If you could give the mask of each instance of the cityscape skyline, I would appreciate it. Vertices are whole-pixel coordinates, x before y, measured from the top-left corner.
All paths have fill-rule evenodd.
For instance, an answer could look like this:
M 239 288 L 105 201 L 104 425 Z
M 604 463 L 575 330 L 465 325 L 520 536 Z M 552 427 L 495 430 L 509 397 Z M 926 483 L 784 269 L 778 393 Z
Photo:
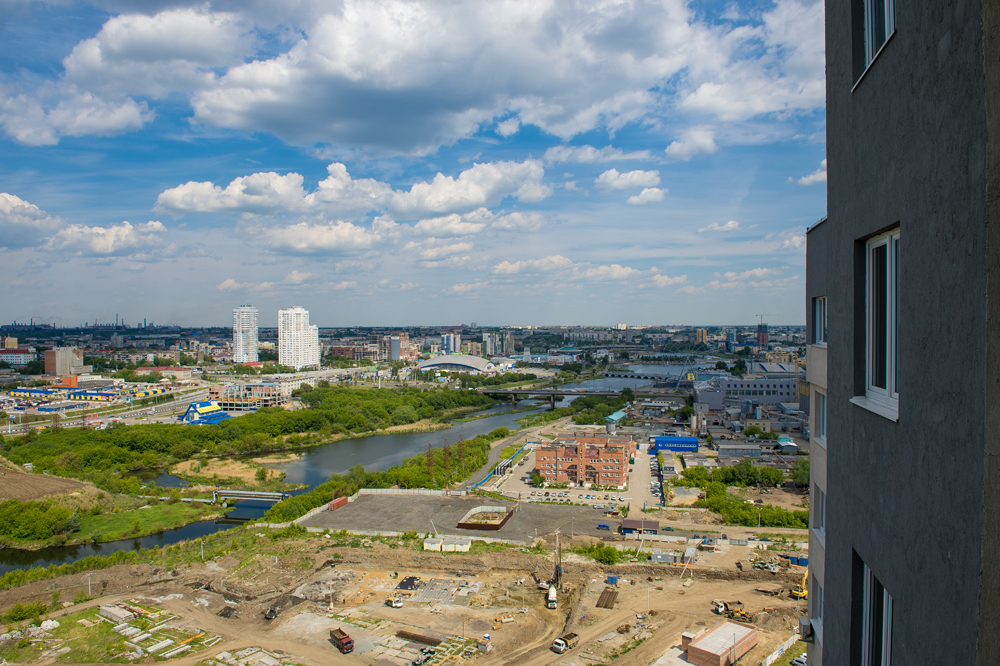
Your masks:
M 822 2 L 631 4 L 585 8 L 546 3 L 525 5 L 498 23 L 481 7 L 458 13 L 430 0 L 410 3 L 429 24 L 403 35 L 386 5 L 348 2 L 340 8 L 286 7 L 278 16 L 263 6 L 186 3 L 151 9 L 141 3 L 25 5 L 1 15 L 0 78 L 0 254 L 12 277 L 0 302 L 0 321 L 35 319 L 53 324 L 138 317 L 181 325 L 223 325 L 232 302 L 254 302 L 263 313 L 309 299 L 314 321 L 330 326 L 469 320 L 585 324 L 632 320 L 638 325 L 679 319 L 710 324 L 753 320 L 758 312 L 774 313 L 774 322 L 803 322 L 804 230 L 825 215 L 825 133 Z M 266 67 L 283 69 L 280 86 L 261 76 Z M 549 26 L 557 26 L 565 38 L 549 39 Z M 264 98 L 280 100 L 270 112 L 262 108 Z

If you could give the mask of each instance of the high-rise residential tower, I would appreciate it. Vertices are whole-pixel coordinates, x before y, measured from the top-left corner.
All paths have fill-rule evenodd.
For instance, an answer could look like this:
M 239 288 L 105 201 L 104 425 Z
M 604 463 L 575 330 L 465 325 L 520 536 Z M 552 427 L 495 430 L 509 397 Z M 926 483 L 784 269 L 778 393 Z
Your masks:
M 1000 4 L 994 0 L 826 0 L 827 218 L 807 231 L 806 292 L 808 320 L 807 375 L 811 400 L 811 473 L 809 579 L 808 663 L 812 666 L 1000 665 L 1000 203 Z
M 258 362 L 258 309 L 248 304 L 233 309 L 233 359 L 234 363 Z
M 309 324 L 309 311 L 299 306 L 295 306 L 285 310 L 279 310 L 278 317 L 279 340 L 278 345 L 280 364 L 291 367 L 297 370 L 308 367 L 318 367 L 320 362 L 320 348 L 318 336 L 318 327 Z

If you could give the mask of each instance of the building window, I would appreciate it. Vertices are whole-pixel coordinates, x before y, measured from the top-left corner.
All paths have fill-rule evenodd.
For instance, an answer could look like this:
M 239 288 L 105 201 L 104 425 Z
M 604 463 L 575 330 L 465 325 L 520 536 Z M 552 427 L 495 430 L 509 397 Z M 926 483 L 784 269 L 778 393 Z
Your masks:
M 813 343 L 825 345 L 827 341 L 827 297 L 824 296 L 813 299 Z
M 885 588 L 875 576 L 867 564 L 862 563 L 861 608 L 861 662 L 861 666 L 891 666 L 891 642 L 893 607 L 893 600 Z
M 812 608 L 811 618 L 814 631 L 820 643 L 822 643 L 823 623 L 824 590 L 817 578 L 813 575 L 812 580 L 812 586 L 810 592 Z
M 898 229 L 868 241 L 866 245 L 866 398 L 893 413 L 898 413 L 898 393 L 896 383 L 896 356 L 900 233 Z
M 815 421 L 814 436 L 822 446 L 826 446 L 827 424 L 827 395 L 818 391 L 816 393 Z
M 819 487 L 814 485 L 813 490 L 812 506 L 810 511 L 813 521 L 813 528 L 821 537 L 825 535 L 825 511 L 826 495 Z
M 878 55 L 895 30 L 894 7 L 894 0 L 852 0 L 852 16 L 854 79 L 858 82 Z

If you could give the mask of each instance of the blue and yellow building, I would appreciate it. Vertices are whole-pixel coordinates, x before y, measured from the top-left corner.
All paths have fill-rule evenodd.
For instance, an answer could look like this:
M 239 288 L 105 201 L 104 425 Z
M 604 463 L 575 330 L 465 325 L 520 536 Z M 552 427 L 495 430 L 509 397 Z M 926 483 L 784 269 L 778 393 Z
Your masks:
M 222 409 L 218 402 L 214 401 L 202 401 L 204 402 L 192 403 L 184 414 L 179 417 L 180 423 L 196 425 L 207 425 L 216 424 L 232 417 Z

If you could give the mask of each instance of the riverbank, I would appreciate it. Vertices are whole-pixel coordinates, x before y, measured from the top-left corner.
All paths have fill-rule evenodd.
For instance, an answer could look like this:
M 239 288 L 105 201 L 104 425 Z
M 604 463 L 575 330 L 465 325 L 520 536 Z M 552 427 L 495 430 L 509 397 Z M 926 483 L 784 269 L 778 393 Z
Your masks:
M 124 511 L 106 514 L 86 515 L 79 518 L 79 529 L 70 535 L 58 534 L 43 540 L 27 540 L 7 538 L 3 546 L 33 551 L 55 546 L 74 546 L 91 543 L 106 543 L 125 539 L 146 537 L 182 527 L 197 522 L 214 520 L 226 516 L 227 510 L 199 502 L 189 502 L 178 501 L 173 503 L 159 502 Z

